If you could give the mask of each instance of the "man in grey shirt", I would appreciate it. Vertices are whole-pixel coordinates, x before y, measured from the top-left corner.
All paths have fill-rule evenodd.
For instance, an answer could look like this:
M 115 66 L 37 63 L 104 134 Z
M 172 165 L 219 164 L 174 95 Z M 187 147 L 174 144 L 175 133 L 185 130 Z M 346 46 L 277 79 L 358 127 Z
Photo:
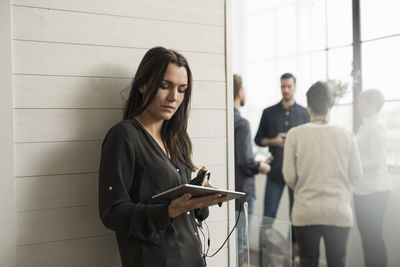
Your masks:
M 235 205 L 237 211 L 239 211 L 242 203 L 247 202 L 248 206 L 249 220 L 249 226 L 251 223 L 251 218 L 254 210 L 255 192 L 255 186 L 254 175 L 260 172 L 261 173 L 265 174 L 269 172 L 271 168 L 267 162 L 260 161 L 256 161 L 252 150 L 251 135 L 249 122 L 245 118 L 241 117 L 240 113 L 238 109 L 245 104 L 245 96 L 242 84 L 242 77 L 236 74 L 234 76 L 234 112 L 235 156 L 235 190 L 238 191 L 245 192 L 246 196 L 236 200 Z M 239 263 L 244 262 L 246 257 L 244 251 L 247 246 L 244 236 L 245 222 L 242 214 L 240 220 L 238 227 L 238 247 Z
M 241 117 L 240 113 L 238 109 L 245 104 L 245 96 L 242 84 L 242 78 L 236 74 L 234 76 L 234 117 L 235 139 L 235 190 L 245 192 L 246 196 L 236 201 L 236 210 L 239 210 L 241 202 L 247 201 L 248 205 L 249 214 L 253 214 L 255 195 L 255 186 L 254 175 L 260 173 L 267 174 L 270 170 L 270 165 L 266 162 L 261 161 L 259 162 L 254 159 L 252 148 L 251 134 L 249 122 L 245 118 Z

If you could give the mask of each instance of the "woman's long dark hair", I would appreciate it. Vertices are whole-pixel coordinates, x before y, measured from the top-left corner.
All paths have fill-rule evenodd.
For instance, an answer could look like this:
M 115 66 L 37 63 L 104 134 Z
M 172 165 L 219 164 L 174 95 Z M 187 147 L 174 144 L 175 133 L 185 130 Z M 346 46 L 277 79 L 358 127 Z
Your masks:
M 171 119 L 164 121 L 161 132 L 161 136 L 167 151 L 173 160 L 179 160 L 184 162 L 193 172 L 196 168 L 191 159 L 192 151 L 192 144 L 187 132 L 187 128 L 190 100 L 192 88 L 192 75 L 187 60 L 182 55 L 175 51 L 161 47 L 154 47 L 147 52 L 143 58 L 136 72 L 132 85 L 130 94 L 125 106 L 123 119 L 131 119 L 143 112 L 151 103 L 160 87 L 161 83 L 164 78 L 168 65 L 172 63 L 180 67 L 185 67 L 187 74 L 187 87 L 183 101 Z M 145 87 L 147 89 L 143 93 L 138 90 Z

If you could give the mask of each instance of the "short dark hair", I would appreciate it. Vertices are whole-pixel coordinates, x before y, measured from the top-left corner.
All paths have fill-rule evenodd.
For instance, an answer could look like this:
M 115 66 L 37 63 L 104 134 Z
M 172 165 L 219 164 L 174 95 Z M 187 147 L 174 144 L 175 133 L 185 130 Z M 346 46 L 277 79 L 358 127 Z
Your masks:
M 234 92 L 234 99 L 236 99 L 236 96 L 237 98 L 239 92 L 242 87 L 242 77 L 240 75 L 236 74 L 233 75 Z
M 320 81 L 319 81 L 315 83 L 314 83 L 309 89 L 306 94 L 307 98 L 307 102 L 308 106 L 314 114 L 321 115 L 326 115 L 333 104 L 333 97 L 331 92 L 327 84 Z
M 290 73 L 284 73 L 280 78 L 280 80 L 293 78 L 295 85 L 296 83 L 296 79 L 294 75 Z

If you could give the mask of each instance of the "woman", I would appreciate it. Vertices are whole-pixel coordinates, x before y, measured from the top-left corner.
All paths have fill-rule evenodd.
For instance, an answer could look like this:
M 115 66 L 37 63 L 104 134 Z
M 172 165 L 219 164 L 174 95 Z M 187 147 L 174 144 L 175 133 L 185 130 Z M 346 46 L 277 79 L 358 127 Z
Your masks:
M 109 130 L 103 142 L 99 175 L 99 207 L 101 219 L 105 226 L 115 231 L 123 266 L 204 266 L 196 219 L 202 221 L 208 216 L 208 207 L 222 201 L 219 194 L 192 199 L 189 193 L 169 202 L 160 203 L 152 200 L 152 196 L 169 189 L 188 182 L 195 167 L 191 159 L 192 145 L 187 132 L 187 125 L 192 83 L 192 75 L 186 59 L 177 52 L 160 47 L 154 47 L 147 52 L 138 67 L 126 105 L 123 120 Z M 203 167 L 198 173 L 206 171 Z
M 359 231 L 361 236 L 364 255 L 365 266 L 370 267 L 383 267 L 387 266 L 387 255 L 382 233 L 382 227 L 385 212 L 392 187 L 385 158 L 385 148 L 386 142 L 385 129 L 379 117 L 382 108 L 384 104 L 384 97 L 377 89 L 370 89 L 360 93 L 358 100 L 358 110 L 364 122 L 360 127 L 356 136 L 360 151 L 361 158 L 363 166 L 363 178 L 354 185 L 354 196 L 355 212 Z
M 318 266 L 319 260 L 319 247 L 321 236 L 324 240 L 328 267 L 345 266 L 346 250 L 348 235 L 353 222 L 353 217 L 350 204 L 351 198 L 350 184 L 361 178 L 362 170 L 357 144 L 352 133 L 340 127 L 327 124 L 327 119 L 332 103 L 332 97 L 329 89 L 325 83 L 317 82 L 307 92 L 308 111 L 310 115 L 310 123 L 293 128 L 288 132 L 284 149 L 283 173 L 285 181 L 294 191 L 294 204 L 292 212 L 292 221 L 299 246 L 301 266 Z

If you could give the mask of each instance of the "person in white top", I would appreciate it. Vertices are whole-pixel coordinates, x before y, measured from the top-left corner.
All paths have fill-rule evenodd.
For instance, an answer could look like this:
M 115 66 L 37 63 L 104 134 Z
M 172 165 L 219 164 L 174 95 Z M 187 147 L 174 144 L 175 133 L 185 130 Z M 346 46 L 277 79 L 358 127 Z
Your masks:
M 380 111 L 384 104 L 384 98 L 380 91 L 373 89 L 369 89 L 360 93 L 358 100 L 358 107 L 359 113 L 363 120 L 363 124 L 360 127 L 356 135 L 363 166 L 363 178 L 354 185 L 354 204 L 357 223 L 362 241 L 364 256 L 365 266 L 370 267 L 374 266 L 379 267 L 385 267 L 387 264 L 387 255 L 382 233 L 382 228 L 384 216 L 392 186 L 385 158 L 386 131 L 380 119 Z
M 310 123 L 293 128 L 288 132 L 284 150 L 283 173 L 286 184 L 294 190 L 294 203 L 292 213 L 292 221 L 299 246 L 301 266 L 318 266 L 319 260 L 319 247 L 321 238 L 324 239 L 328 266 L 340 267 L 345 265 L 347 241 L 350 229 L 353 224 L 353 216 L 351 206 L 351 185 L 362 177 L 362 166 L 355 138 L 352 132 L 338 126 L 327 124 L 327 118 L 333 102 L 331 93 L 326 83 L 316 82 L 307 92 L 308 111 L 310 115 Z

